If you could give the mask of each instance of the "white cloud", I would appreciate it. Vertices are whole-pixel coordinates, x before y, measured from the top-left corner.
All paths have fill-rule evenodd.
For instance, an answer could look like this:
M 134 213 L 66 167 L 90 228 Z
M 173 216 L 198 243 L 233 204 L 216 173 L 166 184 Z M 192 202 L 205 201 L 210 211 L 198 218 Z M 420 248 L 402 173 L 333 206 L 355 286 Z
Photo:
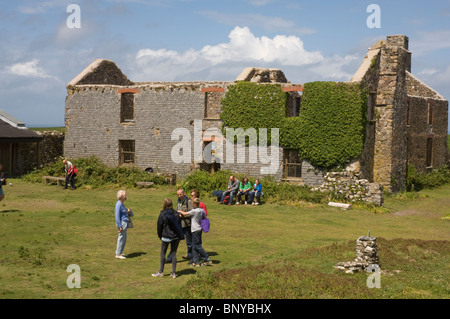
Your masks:
M 450 30 L 436 30 L 434 31 L 421 31 L 417 33 L 417 38 L 411 43 L 410 48 L 411 51 L 414 52 L 414 56 L 417 57 L 421 56 L 427 53 L 442 49 L 450 48 Z
M 16 75 L 28 77 L 48 78 L 52 77 L 46 73 L 42 68 L 38 66 L 39 60 L 37 59 L 33 59 L 30 61 L 21 63 L 17 63 L 10 66 L 6 68 L 9 73 Z
M 271 64 L 285 66 L 292 66 L 297 67 L 321 62 L 324 58 L 319 51 L 308 51 L 304 48 L 304 44 L 300 38 L 296 36 L 277 35 L 272 38 L 266 37 L 257 37 L 252 34 L 248 27 L 236 27 L 229 33 L 229 42 L 205 46 L 199 50 L 190 49 L 184 52 L 180 52 L 163 49 L 156 50 L 150 49 L 142 49 L 137 52 L 133 68 L 135 74 L 131 76 L 140 80 L 146 80 L 150 78 L 169 81 L 175 79 L 182 74 L 196 73 L 225 65 L 235 66 L 243 63 L 247 66 L 255 66 Z

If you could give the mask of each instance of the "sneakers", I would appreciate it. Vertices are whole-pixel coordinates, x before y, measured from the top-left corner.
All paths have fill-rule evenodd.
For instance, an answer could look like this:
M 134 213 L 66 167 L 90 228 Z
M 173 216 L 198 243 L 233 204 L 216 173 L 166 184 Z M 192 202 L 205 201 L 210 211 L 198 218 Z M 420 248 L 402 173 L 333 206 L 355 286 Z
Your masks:
M 151 275 L 154 277 L 163 277 L 163 273 L 158 271 L 158 272 Z
M 244 203 L 246 206 L 248 204 L 246 200 Z
M 126 259 L 126 256 L 122 254 L 123 255 L 115 255 L 115 258 L 120 259 Z
M 255 205 L 259 205 L 258 201 L 257 203 L 256 201 Z
M 236 205 L 240 205 L 240 201 L 239 203 L 237 200 Z
M 209 259 L 205 261 L 200 265 L 203 266 L 210 266 L 211 265 L 212 267 L 212 261 L 209 257 Z
M 175 279 L 176 278 L 176 274 L 175 273 L 171 273 L 170 276 L 171 278 Z
M 189 266 L 192 267 L 196 267 L 194 268 L 200 267 L 200 264 L 196 263 L 190 263 Z

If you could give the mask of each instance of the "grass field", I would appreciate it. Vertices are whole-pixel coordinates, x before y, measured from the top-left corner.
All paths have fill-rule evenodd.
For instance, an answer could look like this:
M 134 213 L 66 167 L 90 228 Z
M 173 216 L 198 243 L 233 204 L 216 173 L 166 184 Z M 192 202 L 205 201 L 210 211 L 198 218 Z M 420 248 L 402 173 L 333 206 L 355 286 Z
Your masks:
M 158 270 L 159 264 L 160 241 L 156 234 L 156 221 L 165 197 L 176 199 L 174 187 L 164 186 L 153 189 L 130 189 L 125 205 L 135 211 L 134 228 L 129 230 L 125 253 L 130 256 L 127 260 L 114 259 L 117 233 L 114 223 L 115 188 L 64 190 L 56 186 L 25 182 L 19 179 L 9 179 L 13 186 L 3 186 L 6 197 L 0 204 L 0 242 L 2 254 L 0 258 L 0 298 L 256 298 L 449 298 L 450 232 L 450 184 L 436 189 L 385 198 L 385 206 L 391 213 L 377 214 L 356 208 L 346 211 L 326 206 L 303 203 L 295 205 L 220 206 L 207 196 L 201 196 L 207 206 L 211 224 L 211 232 L 203 235 L 203 244 L 215 265 L 193 269 L 180 259 L 186 245 L 182 242 L 178 254 L 177 279 L 169 278 L 170 265 L 166 266 L 164 278 L 154 278 L 150 275 Z M 338 272 L 332 266 L 338 262 L 353 260 L 355 256 L 355 239 L 367 233 L 369 229 L 372 236 L 378 236 L 382 273 L 380 290 L 366 288 L 367 274 L 360 273 L 351 275 Z M 81 289 L 69 289 L 66 284 L 69 274 L 66 270 L 71 263 L 79 265 L 81 272 Z

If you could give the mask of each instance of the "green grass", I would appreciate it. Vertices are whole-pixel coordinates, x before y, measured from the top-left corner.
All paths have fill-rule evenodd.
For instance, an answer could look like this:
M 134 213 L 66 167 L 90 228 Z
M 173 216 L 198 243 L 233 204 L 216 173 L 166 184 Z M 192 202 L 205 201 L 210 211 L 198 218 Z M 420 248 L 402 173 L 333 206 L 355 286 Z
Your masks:
M 129 189 L 126 205 L 135 211 L 134 228 L 129 230 L 125 252 L 132 257 L 122 261 L 114 258 L 117 235 L 113 210 L 116 199 L 116 188 L 64 190 L 54 185 L 46 186 L 17 179 L 9 179 L 13 186 L 3 186 L 6 197 L 0 204 L 0 243 L 2 254 L 0 261 L 0 298 L 244 298 L 449 298 L 449 229 L 450 185 L 408 195 L 403 194 L 386 198 L 384 213 L 372 213 L 362 207 L 347 211 L 322 205 L 304 203 L 293 205 L 266 204 L 259 206 L 220 206 L 205 194 L 201 197 L 206 204 L 211 222 L 211 232 L 203 235 L 203 244 L 215 264 L 211 267 L 191 268 L 180 258 L 185 249 L 184 241 L 178 253 L 177 279 L 171 279 L 169 265 L 166 266 L 164 279 L 150 277 L 159 267 L 160 241 L 156 234 L 156 221 L 165 197 L 176 199 L 174 186 L 158 186 L 153 189 Z M 389 273 L 382 274 L 381 289 L 368 289 L 365 284 L 367 274 L 350 275 L 337 272 L 332 266 L 340 261 L 348 261 L 355 258 L 355 240 L 366 233 L 379 238 L 381 268 Z M 65 285 L 69 274 L 66 269 L 69 264 L 78 264 L 81 270 L 81 289 L 70 289 Z

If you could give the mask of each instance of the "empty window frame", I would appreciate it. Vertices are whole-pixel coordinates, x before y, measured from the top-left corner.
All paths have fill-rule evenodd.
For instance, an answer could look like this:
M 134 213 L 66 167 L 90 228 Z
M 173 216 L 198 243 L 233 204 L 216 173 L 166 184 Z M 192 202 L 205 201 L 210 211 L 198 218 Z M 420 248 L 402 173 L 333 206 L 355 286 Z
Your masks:
M 133 165 L 135 162 L 135 141 L 133 140 L 119 140 L 119 161 L 120 165 Z
M 134 93 L 122 93 L 121 96 L 121 102 L 120 119 L 121 123 L 134 122 Z
M 428 138 L 427 139 L 427 145 L 426 162 L 426 167 L 432 167 L 433 157 L 433 139 L 434 138 L 430 137 Z

